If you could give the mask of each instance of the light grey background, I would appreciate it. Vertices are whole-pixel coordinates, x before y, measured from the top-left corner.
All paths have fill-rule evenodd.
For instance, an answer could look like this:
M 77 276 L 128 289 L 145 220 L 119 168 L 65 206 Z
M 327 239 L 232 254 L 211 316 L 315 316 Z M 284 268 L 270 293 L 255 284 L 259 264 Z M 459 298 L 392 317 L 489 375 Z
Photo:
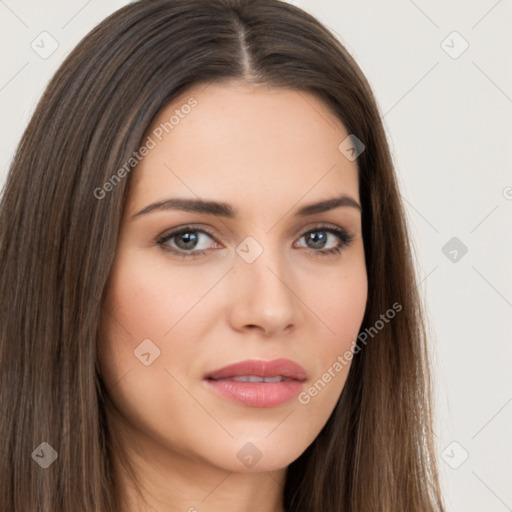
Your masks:
M 393 0 L 382 2 L 375 1 L 293 0 L 295 4 L 309 11 L 335 32 L 360 65 L 372 85 L 385 122 L 415 244 L 420 288 L 427 306 L 435 371 L 437 418 L 435 429 L 442 480 L 449 511 L 480 512 L 512 512 L 512 385 L 511 368 L 512 284 L 510 268 L 512 260 L 512 174 L 511 169 L 512 115 L 512 0 L 459 1 Z M 47 82 L 67 54 L 93 26 L 127 2 L 119 0 L 56 0 L 34 1 L 0 0 L 0 35 L 2 41 L 0 87 L 1 136 L 0 179 L 2 186 L 14 149 Z M 50 56 L 53 40 L 59 45 Z M 469 250 L 463 256 L 461 242 Z

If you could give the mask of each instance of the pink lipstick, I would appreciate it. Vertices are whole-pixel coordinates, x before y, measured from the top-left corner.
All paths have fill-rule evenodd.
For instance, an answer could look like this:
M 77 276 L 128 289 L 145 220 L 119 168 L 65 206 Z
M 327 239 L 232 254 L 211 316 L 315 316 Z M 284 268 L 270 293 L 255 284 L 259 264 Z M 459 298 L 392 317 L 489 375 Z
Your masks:
M 209 388 L 218 394 L 251 407 L 265 408 L 278 406 L 290 400 L 300 392 L 307 378 L 307 373 L 301 366 L 288 359 L 278 359 L 270 361 L 251 359 L 223 367 L 209 373 L 204 377 L 204 381 Z

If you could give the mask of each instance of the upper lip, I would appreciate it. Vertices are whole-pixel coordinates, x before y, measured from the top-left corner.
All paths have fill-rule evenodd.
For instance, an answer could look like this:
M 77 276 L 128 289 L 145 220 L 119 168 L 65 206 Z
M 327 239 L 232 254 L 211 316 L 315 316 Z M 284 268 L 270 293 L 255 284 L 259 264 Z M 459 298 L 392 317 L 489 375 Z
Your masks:
M 269 361 L 254 359 L 250 359 L 226 366 L 208 373 L 204 379 L 223 379 L 231 377 L 244 376 L 250 375 L 264 377 L 273 377 L 280 376 L 301 381 L 307 380 L 307 374 L 303 367 L 296 363 L 288 359 L 277 359 Z

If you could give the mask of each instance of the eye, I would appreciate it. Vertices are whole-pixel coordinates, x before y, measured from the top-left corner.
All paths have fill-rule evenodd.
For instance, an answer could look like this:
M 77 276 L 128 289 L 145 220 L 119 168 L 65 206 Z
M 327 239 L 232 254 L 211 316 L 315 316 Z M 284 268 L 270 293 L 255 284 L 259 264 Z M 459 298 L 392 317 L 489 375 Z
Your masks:
M 309 230 L 301 236 L 300 240 L 304 238 L 306 241 L 306 247 L 311 249 L 310 253 L 321 255 L 326 255 L 339 254 L 344 247 L 349 245 L 354 237 L 341 228 L 331 226 L 321 225 Z
M 212 239 L 216 242 L 212 235 L 203 229 L 194 228 L 193 226 L 187 226 L 163 235 L 157 242 L 165 250 L 183 257 L 193 257 L 202 255 L 212 244 L 208 242 L 208 238 Z
M 203 228 L 200 229 L 193 226 L 185 226 L 162 235 L 156 242 L 164 250 L 185 258 L 203 256 L 212 245 L 216 244 L 217 248 L 222 247 L 217 241 L 213 235 Z M 302 235 L 299 240 L 305 239 L 307 248 L 309 253 L 315 255 L 326 255 L 339 254 L 344 247 L 349 245 L 354 237 L 341 228 L 328 225 L 319 225 L 309 230 Z

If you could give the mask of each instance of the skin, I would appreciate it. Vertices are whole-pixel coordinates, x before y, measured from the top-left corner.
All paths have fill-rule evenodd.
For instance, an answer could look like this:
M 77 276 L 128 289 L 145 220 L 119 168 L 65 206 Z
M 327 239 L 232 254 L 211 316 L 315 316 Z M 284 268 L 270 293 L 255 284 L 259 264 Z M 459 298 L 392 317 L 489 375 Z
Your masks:
M 305 406 L 295 399 L 274 408 L 252 408 L 212 393 L 201 381 L 207 372 L 242 360 L 288 358 L 300 364 L 309 375 L 304 390 L 318 380 L 351 346 L 360 329 L 367 300 L 367 280 L 359 209 L 345 206 L 300 218 L 293 215 L 301 206 L 346 194 L 360 204 L 357 163 L 346 158 L 337 148 L 349 133 L 323 102 L 312 94 L 235 81 L 222 84 L 194 85 L 162 110 L 147 131 L 147 136 L 193 96 L 199 103 L 147 154 L 133 172 L 107 294 L 98 345 L 100 370 L 113 405 L 107 412 L 116 435 L 142 484 L 146 504 L 142 503 L 115 456 L 124 511 L 281 511 L 286 468 L 314 441 L 334 409 L 348 375 L 349 363 Z M 168 208 L 132 217 L 151 203 L 170 197 L 223 201 L 239 211 L 235 219 Z M 196 248 L 188 249 L 175 238 L 165 243 L 181 252 L 203 250 L 201 256 L 184 258 L 165 250 L 156 240 L 171 230 L 193 223 L 195 229 L 208 228 L 215 238 L 200 232 Z M 321 255 L 318 251 L 344 244 L 337 236 L 317 227 L 314 232 L 328 238 L 318 246 L 306 234 L 322 222 L 344 229 L 354 238 L 339 254 Z M 145 338 L 159 348 L 161 354 L 147 367 L 133 353 Z M 264 251 L 250 264 L 234 249 L 250 235 Z M 236 455 L 250 441 L 263 456 L 254 466 L 246 467 Z

